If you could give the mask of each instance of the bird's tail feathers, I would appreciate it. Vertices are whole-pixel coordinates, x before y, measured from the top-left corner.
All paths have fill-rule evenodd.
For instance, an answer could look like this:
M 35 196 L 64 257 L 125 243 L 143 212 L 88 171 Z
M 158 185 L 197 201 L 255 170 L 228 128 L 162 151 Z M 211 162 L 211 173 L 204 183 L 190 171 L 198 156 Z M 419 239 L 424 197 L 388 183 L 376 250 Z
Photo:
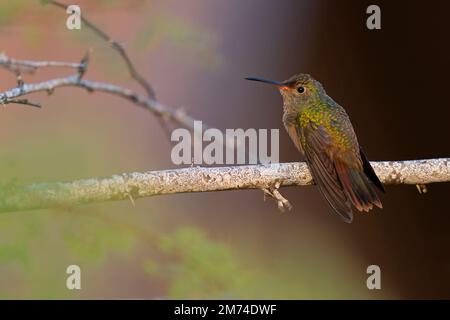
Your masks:
M 373 208 L 373 205 L 382 208 L 381 202 L 375 190 L 374 186 L 363 171 L 357 168 L 353 168 L 347 165 L 345 162 L 339 161 L 334 163 L 341 183 L 348 198 L 351 202 L 358 210 L 367 212 Z

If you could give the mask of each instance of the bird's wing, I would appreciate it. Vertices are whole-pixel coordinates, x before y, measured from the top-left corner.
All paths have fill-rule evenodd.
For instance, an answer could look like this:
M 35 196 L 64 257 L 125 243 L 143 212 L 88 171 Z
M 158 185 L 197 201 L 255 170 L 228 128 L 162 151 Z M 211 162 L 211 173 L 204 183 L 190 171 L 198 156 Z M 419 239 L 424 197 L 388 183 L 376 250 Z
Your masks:
M 351 207 L 351 203 L 347 197 L 341 183 L 333 161 L 332 152 L 332 142 L 330 137 L 324 127 L 315 125 L 311 122 L 302 128 L 302 132 L 304 139 L 302 145 L 311 173 L 316 184 L 321 192 L 337 214 L 345 221 L 349 223 L 353 220 L 353 215 Z
M 285 128 L 287 132 L 297 149 L 302 153 L 304 153 L 303 149 L 302 148 L 300 137 L 300 133 L 298 131 L 298 126 L 293 123 L 285 123 Z

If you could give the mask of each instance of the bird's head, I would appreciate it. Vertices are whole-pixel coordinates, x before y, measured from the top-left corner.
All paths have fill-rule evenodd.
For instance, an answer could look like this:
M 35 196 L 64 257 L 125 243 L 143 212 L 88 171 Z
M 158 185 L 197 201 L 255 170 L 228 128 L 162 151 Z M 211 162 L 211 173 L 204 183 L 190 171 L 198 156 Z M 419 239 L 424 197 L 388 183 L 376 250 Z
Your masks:
M 324 92 L 322 85 L 308 74 L 297 74 L 286 80 L 281 82 L 254 77 L 249 77 L 245 80 L 257 81 L 277 86 L 283 98 L 284 104 L 288 106 L 298 107 L 300 108 L 312 102 L 321 97 Z

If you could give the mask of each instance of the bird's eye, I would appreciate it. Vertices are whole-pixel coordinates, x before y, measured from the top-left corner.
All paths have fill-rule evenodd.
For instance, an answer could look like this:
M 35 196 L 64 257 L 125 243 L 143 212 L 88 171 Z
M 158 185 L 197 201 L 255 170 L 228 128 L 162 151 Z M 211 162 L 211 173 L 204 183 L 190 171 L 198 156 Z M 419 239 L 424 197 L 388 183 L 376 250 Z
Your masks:
M 301 94 L 305 92 L 305 88 L 303 86 L 299 86 L 297 89 L 297 91 Z

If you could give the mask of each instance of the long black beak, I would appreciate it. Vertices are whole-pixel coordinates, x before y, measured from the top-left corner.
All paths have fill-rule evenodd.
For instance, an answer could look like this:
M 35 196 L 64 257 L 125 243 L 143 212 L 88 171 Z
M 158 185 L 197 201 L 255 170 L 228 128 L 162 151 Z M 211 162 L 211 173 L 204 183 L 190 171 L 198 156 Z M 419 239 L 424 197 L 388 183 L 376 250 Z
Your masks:
M 261 82 L 269 84 L 278 86 L 279 87 L 287 87 L 287 85 L 281 82 L 277 81 L 271 80 L 255 77 L 246 77 L 245 79 L 247 80 Z

